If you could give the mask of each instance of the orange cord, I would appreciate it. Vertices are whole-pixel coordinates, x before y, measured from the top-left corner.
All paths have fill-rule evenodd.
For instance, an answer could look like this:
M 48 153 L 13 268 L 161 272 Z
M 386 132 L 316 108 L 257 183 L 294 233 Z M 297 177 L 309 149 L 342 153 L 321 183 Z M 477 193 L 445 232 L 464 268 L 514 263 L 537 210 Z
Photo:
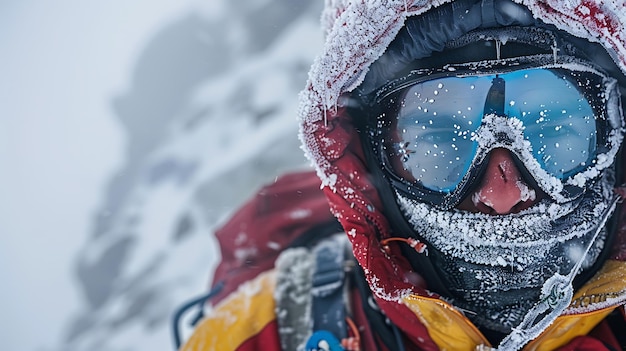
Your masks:
M 342 347 L 347 351 L 360 351 L 360 334 L 358 329 L 356 325 L 350 317 L 346 317 L 346 321 L 350 328 L 352 332 L 353 336 L 345 338 L 341 342 Z
M 396 241 L 404 242 L 414 249 L 416 252 L 428 254 L 426 244 L 423 243 L 416 239 L 412 238 L 391 237 L 381 240 L 381 244 L 383 245 L 383 249 L 389 254 L 390 249 L 388 245 L 389 242 Z

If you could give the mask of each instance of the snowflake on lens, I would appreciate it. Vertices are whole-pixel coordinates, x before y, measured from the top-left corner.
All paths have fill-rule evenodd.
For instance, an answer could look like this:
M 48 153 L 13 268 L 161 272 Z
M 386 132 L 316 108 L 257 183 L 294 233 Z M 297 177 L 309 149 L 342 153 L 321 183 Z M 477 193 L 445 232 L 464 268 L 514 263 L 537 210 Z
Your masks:
M 413 150 L 408 149 L 410 142 L 400 142 L 398 143 L 394 143 L 394 147 L 395 151 L 400 157 L 402 162 L 407 162 L 411 154 L 415 153 L 415 151 Z

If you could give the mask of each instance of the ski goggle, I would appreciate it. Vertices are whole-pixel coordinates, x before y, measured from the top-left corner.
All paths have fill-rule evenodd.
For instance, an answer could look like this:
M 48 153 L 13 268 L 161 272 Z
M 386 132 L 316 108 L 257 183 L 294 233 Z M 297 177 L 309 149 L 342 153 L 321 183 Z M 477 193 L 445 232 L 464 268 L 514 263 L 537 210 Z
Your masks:
M 392 82 L 376 92 L 369 110 L 375 114 L 370 132 L 374 137 L 375 152 L 393 186 L 403 193 L 446 209 L 456 206 L 465 196 L 480 176 L 491 150 L 502 147 L 511 151 L 525 179 L 545 192 L 558 202 L 566 202 L 578 197 L 584 190 L 585 182 L 596 177 L 600 171 L 610 166 L 621 143 L 622 133 L 622 121 L 616 82 L 593 69 L 577 64 L 512 70 L 489 74 L 463 73 L 455 69 L 428 72 L 416 71 L 408 76 Z

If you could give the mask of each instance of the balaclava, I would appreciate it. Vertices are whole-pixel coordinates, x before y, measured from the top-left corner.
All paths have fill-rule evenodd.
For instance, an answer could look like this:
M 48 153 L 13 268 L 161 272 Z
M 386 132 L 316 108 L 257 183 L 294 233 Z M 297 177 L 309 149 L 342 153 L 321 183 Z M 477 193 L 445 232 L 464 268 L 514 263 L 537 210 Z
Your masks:
M 405 252 L 415 269 L 425 275 L 433 290 L 463 311 L 478 326 L 511 343 L 513 330 L 540 330 L 568 305 L 574 289 L 595 272 L 603 261 L 613 235 L 610 223 L 618 198 L 613 191 L 618 178 L 615 162 L 622 141 L 623 127 L 620 97 L 626 81 L 609 54 L 601 46 L 570 35 L 534 18 L 528 9 L 511 1 L 484 1 L 464 0 L 446 4 L 417 17 L 409 18 L 383 56 L 373 63 L 363 81 L 352 94 L 348 103 L 364 145 L 366 157 L 394 232 L 407 233 L 428 245 L 427 261 Z M 577 167 L 564 171 L 561 164 L 552 172 L 550 156 L 571 157 L 568 153 L 550 152 L 549 147 L 557 148 L 543 129 L 533 134 L 530 123 L 545 123 L 541 113 L 531 119 L 508 115 L 515 106 L 544 99 L 563 109 L 576 108 L 557 93 L 541 93 L 545 74 L 556 74 L 562 83 L 580 93 L 577 100 L 586 100 L 587 125 L 569 132 L 564 124 L 548 124 L 551 133 L 573 133 L 572 140 L 589 144 Z M 511 153 L 522 175 L 527 198 L 540 197 L 535 205 L 517 212 L 503 215 L 468 212 L 457 208 L 477 187 L 491 154 L 494 149 L 504 149 Z M 432 138 L 450 104 L 480 110 L 473 126 L 454 124 L 455 132 L 470 151 L 462 150 L 449 140 L 419 145 L 419 139 Z M 475 102 L 474 84 L 456 83 L 459 78 L 479 77 L 487 96 Z M 524 91 L 538 90 L 539 95 L 505 97 L 505 91 L 514 94 L 516 81 L 524 79 Z M 456 101 L 462 87 L 473 100 L 465 105 Z M 420 110 L 416 118 L 411 110 Z

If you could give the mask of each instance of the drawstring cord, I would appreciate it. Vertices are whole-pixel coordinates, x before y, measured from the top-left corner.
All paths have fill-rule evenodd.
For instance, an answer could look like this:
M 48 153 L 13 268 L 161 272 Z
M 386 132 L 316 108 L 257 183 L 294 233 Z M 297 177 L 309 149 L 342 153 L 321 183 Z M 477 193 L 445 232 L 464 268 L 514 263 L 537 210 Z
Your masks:
M 346 317 L 346 321 L 352 332 L 353 336 L 345 338 L 341 340 L 341 345 L 345 351 L 361 351 L 360 344 L 360 336 L 359 331 L 355 323 L 350 317 Z
M 388 255 L 390 253 L 389 242 L 397 241 L 404 242 L 412 248 L 418 253 L 428 255 L 427 245 L 418 240 L 414 238 L 389 237 L 391 238 L 386 238 L 381 240 L 382 247 Z

